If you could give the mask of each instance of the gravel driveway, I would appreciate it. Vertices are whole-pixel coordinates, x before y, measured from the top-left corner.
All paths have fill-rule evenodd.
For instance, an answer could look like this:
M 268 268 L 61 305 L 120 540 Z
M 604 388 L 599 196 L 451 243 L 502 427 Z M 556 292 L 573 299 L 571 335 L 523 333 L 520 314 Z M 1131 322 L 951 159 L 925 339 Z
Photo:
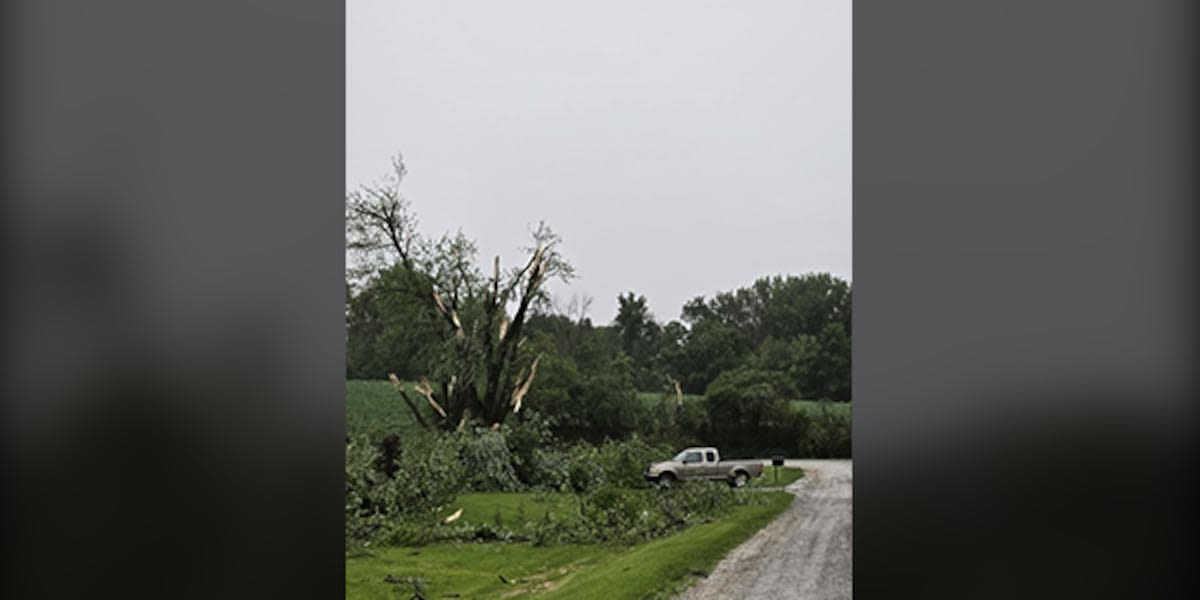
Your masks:
M 786 488 L 797 496 L 791 507 L 746 542 L 729 553 L 709 575 L 678 596 L 676 600 L 779 599 L 829 600 L 852 598 L 852 460 L 786 460 L 785 466 L 804 468 L 806 476 Z

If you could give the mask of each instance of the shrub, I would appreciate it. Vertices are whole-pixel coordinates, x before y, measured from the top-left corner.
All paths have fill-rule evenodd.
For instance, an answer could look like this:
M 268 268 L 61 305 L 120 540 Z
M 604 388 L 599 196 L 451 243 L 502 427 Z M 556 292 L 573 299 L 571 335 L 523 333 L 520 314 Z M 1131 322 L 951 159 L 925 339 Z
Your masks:
M 518 480 L 523 486 L 534 489 L 558 490 L 567 483 L 569 461 L 566 453 L 555 448 L 557 442 L 551 430 L 551 421 L 531 409 L 525 413 L 522 419 L 513 425 L 506 425 L 501 428 L 512 459 L 513 468 Z
M 569 460 L 567 471 L 569 488 L 576 493 L 583 493 L 602 483 L 604 479 L 603 472 L 599 463 L 596 459 L 597 451 L 595 447 L 586 443 L 578 443 L 568 450 Z
M 838 415 L 823 405 L 821 414 L 813 418 L 809 430 L 809 434 L 804 441 L 806 449 L 811 456 L 822 458 L 851 458 L 852 438 L 852 418 L 848 415 Z
M 808 437 L 809 417 L 805 412 L 791 408 L 785 399 L 794 389 L 782 374 L 745 368 L 722 373 L 709 387 L 705 399 L 709 422 L 702 430 L 702 437 L 721 448 L 723 456 L 728 458 L 761 456 L 771 454 L 804 455 L 807 450 L 803 442 Z
M 494 492 L 504 492 L 517 491 L 523 488 L 514 466 L 516 459 L 510 451 L 503 432 L 483 428 L 476 428 L 471 431 L 458 432 L 451 437 L 460 446 L 459 455 L 467 473 L 467 486 L 471 491 Z
M 670 456 L 675 451 L 670 447 L 651 444 L 635 435 L 626 441 L 609 441 L 598 447 L 593 459 L 600 473 L 600 480 L 608 484 L 632 488 L 647 486 L 643 474 L 648 465 Z
M 576 523 L 558 522 L 561 531 L 555 538 L 543 533 L 543 544 L 548 544 L 550 539 L 580 543 L 602 543 L 631 544 L 671 534 L 694 524 L 710 522 L 725 515 L 736 505 L 762 501 L 756 494 L 737 493 L 723 483 L 701 481 L 683 483 L 668 489 L 628 489 L 606 484 L 597 486 L 591 491 L 580 496 L 580 520 Z
M 410 521 L 417 520 L 453 500 L 465 481 L 465 467 L 459 459 L 457 441 L 447 436 L 427 435 L 408 438 L 399 442 L 405 459 L 393 462 L 381 461 L 382 452 L 364 436 L 346 445 L 345 490 L 345 528 L 348 545 L 378 538 L 394 539 L 414 535 Z
M 580 499 L 580 513 L 583 527 L 590 541 L 596 542 L 633 543 L 655 537 L 663 531 L 666 523 L 652 501 L 644 491 L 622 489 L 604 484 Z
M 586 529 L 582 527 L 579 521 L 555 516 L 547 510 L 540 519 L 531 524 L 530 540 L 534 546 L 551 546 L 572 543 L 585 543 L 588 537 Z

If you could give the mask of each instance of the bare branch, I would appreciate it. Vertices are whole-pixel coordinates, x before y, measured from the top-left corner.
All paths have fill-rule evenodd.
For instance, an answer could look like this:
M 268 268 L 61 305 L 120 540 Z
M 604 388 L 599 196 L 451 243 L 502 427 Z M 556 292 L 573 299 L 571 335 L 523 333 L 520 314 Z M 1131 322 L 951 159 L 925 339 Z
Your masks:
M 433 389 L 428 379 L 423 377 L 420 384 L 414 384 L 415 391 L 424 396 L 433 409 L 444 418 L 447 418 L 447 414 L 445 410 L 433 397 Z
M 528 392 L 536 375 L 537 367 L 541 357 L 540 353 L 531 364 L 529 373 L 522 383 L 513 390 L 511 403 L 514 414 L 519 413 L 522 406 L 523 399 Z M 520 380 L 520 375 L 517 379 Z
M 394 373 L 389 373 L 388 377 L 396 390 L 401 396 L 403 400 L 413 415 L 418 424 L 424 429 L 429 429 L 429 425 L 425 420 L 418 409 L 416 404 L 403 388 L 403 384 Z

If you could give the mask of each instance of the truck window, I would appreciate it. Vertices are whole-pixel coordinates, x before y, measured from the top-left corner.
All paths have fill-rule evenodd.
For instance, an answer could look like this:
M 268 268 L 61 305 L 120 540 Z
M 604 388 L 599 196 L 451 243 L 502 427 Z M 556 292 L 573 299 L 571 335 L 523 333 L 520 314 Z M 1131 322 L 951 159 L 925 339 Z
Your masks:
M 699 452 L 688 452 L 683 461 L 683 463 L 697 463 L 702 462 L 701 453 Z
M 711 451 L 707 451 L 706 454 L 706 458 L 708 462 L 716 462 L 716 457 L 715 452 Z

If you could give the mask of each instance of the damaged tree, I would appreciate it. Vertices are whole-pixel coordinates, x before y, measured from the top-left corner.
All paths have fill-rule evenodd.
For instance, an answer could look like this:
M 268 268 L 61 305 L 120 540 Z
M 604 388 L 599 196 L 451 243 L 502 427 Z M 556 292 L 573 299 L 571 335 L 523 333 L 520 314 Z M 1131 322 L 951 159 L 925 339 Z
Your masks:
M 543 285 L 553 277 L 568 282 L 573 276 L 573 268 L 557 250 L 562 239 L 542 222 L 532 232 L 533 246 L 523 249 L 529 256 L 523 265 L 502 272 L 499 255 L 494 259 L 490 275 L 485 278 L 476 264 L 477 247 L 460 232 L 431 242 L 422 238 L 417 231 L 417 220 L 398 188 L 406 173 L 401 157 L 393 160 L 393 171 L 383 181 L 348 194 L 346 208 L 348 246 L 356 255 L 355 275 L 368 277 L 384 268 L 400 267 L 417 281 L 428 319 L 437 322 L 442 341 L 425 363 L 426 377 L 409 389 L 393 374 L 391 381 L 421 427 L 454 430 L 474 421 L 496 428 L 511 414 L 519 414 L 535 378 L 539 357 L 522 354 L 523 328 L 534 306 L 549 300 Z M 410 390 L 424 401 L 415 400 Z

